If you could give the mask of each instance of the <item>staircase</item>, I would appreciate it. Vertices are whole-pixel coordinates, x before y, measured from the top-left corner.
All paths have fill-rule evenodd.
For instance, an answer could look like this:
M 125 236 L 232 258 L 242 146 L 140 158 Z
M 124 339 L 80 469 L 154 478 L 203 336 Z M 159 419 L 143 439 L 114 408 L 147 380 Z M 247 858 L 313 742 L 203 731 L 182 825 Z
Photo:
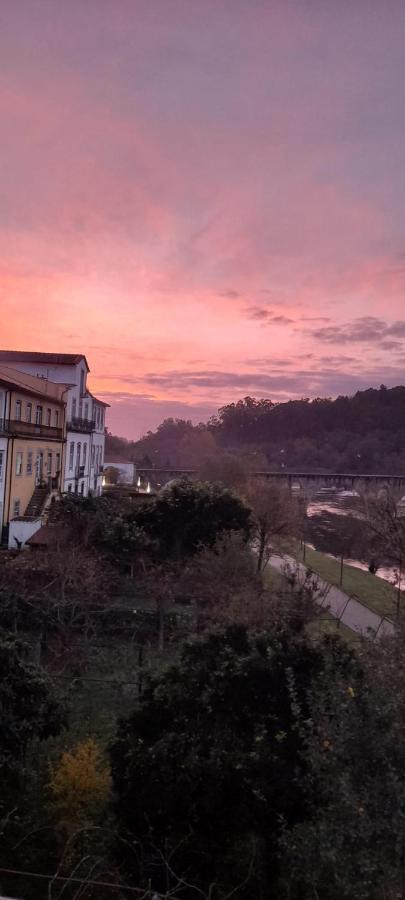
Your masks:
M 33 517 L 38 517 L 42 514 L 48 495 L 48 487 L 37 485 L 32 495 L 24 514 L 24 516 Z

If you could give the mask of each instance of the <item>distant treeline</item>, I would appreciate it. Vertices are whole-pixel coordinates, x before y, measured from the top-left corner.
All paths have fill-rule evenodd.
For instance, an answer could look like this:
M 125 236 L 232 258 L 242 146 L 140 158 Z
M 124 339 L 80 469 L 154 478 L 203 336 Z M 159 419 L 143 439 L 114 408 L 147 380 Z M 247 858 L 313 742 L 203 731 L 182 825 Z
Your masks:
M 143 465 L 200 467 L 207 459 L 226 453 L 243 457 L 251 469 L 269 468 L 277 470 L 286 469 L 363 472 L 405 473 L 405 387 L 386 388 L 383 384 L 379 389 L 370 389 L 358 392 L 352 397 L 306 399 L 277 403 L 267 399 L 246 398 L 222 407 L 208 423 L 195 426 L 189 421 L 169 418 L 160 424 L 155 432 L 149 432 L 137 442 L 107 435 L 107 451 L 119 458 L 133 460 Z

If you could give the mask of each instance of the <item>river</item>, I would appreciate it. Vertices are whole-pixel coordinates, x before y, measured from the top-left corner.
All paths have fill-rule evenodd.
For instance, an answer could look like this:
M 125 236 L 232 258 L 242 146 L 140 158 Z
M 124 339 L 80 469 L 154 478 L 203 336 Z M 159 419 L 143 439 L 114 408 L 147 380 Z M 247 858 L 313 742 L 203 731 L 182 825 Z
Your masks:
M 307 509 L 307 540 L 315 549 L 336 557 L 340 555 L 339 544 L 339 526 L 342 517 L 353 516 L 358 520 L 359 537 L 362 531 L 362 500 L 356 492 L 323 487 L 312 499 Z M 395 567 L 383 563 L 378 567 L 377 576 L 393 584 L 397 584 L 397 576 Z M 362 558 L 360 549 L 358 553 L 354 552 L 352 556 L 345 556 L 346 563 L 365 571 L 369 570 L 369 559 Z

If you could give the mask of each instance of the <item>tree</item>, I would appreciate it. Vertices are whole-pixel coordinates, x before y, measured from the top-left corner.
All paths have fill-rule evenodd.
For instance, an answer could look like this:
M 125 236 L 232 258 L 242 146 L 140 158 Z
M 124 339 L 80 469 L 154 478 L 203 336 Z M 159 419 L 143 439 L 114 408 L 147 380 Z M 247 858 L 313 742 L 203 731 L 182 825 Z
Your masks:
M 210 627 L 213 622 L 219 623 L 235 621 L 264 626 L 264 598 L 265 592 L 262 579 L 257 573 L 250 547 L 239 533 L 228 533 L 219 537 L 213 547 L 205 546 L 189 560 L 187 564 L 181 571 L 177 589 L 180 597 L 193 602 L 199 628 Z
M 104 478 L 107 485 L 115 485 L 118 483 L 120 475 L 120 469 L 115 466 L 109 465 L 103 469 L 103 474 Z
M 0 734 L 0 763 L 4 772 L 18 772 L 24 760 L 27 746 L 34 739 L 43 740 L 60 732 L 64 721 L 64 712 L 62 704 L 58 698 L 50 678 L 43 669 L 27 661 L 28 646 L 3 630 L 0 634 L 0 706 L 2 714 Z
M 309 800 L 309 817 L 286 832 L 283 864 L 286 891 L 280 897 L 302 900 L 318 897 L 327 900 L 389 900 L 405 896 L 405 828 L 403 814 L 405 799 L 405 725 L 403 713 L 405 697 L 403 633 L 399 632 L 394 640 L 362 643 L 348 668 L 344 671 L 330 664 L 312 686 L 309 698 L 309 713 L 297 711 L 297 723 L 303 738 L 303 790 Z
M 145 555 L 153 549 L 153 542 L 144 529 L 137 524 L 136 518 L 131 514 L 122 514 L 113 516 L 96 538 L 96 546 L 110 562 L 117 566 L 128 565 L 132 577 L 137 563 L 144 567 Z
M 37 768 L 33 768 L 33 760 L 45 752 L 40 745 L 59 734 L 65 724 L 65 709 L 51 679 L 44 670 L 28 661 L 29 646 L 8 633 L 1 630 L 0 637 L 0 704 L 1 714 L 0 747 L 0 853 L 3 867 L 18 869 L 38 869 L 44 857 L 44 838 L 41 826 L 49 824 L 44 813 L 43 789 Z M 36 886 L 14 876 L 8 881 L 5 875 L 0 873 L 0 893 L 14 896 L 39 897 L 35 892 Z M 46 865 L 49 860 L 53 863 L 54 841 L 51 833 L 47 835 Z M 37 841 L 37 831 L 41 831 L 41 839 Z
M 71 836 L 77 829 L 86 825 L 100 823 L 107 810 L 110 798 L 111 781 L 110 768 L 104 758 L 98 745 L 94 739 L 88 739 L 73 747 L 71 751 L 64 752 L 55 768 L 51 769 L 50 789 L 52 797 L 52 802 L 58 826 L 66 836 Z
M 269 586 L 257 569 L 250 547 L 239 534 L 221 536 L 213 547 L 205 547 L 191 558 L 181 572 L 176 589 L 178 597 L 194 603 L 198 630 L 211 629 L 213 624 L 222 626 L 232 623 L 240 623 L 249 628 L 270 629 L 274 634 L 279 629 L 283 630 L 287 621 L 290 630 L 296 634 L 301 633 L 307 624 L 316 619 L 319 609 L 313 598 L 315 587 L 313 578 L 292 567 L 288 567 L 276 586 Z
M 113 603 L 116 573 L 101 559 L 89 550 L 84 550 L 74 543 L 51 550 L 23 554 L 5 563 L 0 569 L 0 623 L 8 629 L 33 635 L 38 644 L 38 661 L 56 652 L 60 663 L 65 654 L 71 655 L 72 636 L 80 636 L 85 642 L 97 631 L 102 612 Z
M 181 480 L 168 484 L 157 496 L 151 504 L 142 508 L 135 514 L 138 526 L 144 529 L 150 539 L 158 544 L 160 558 L 171 558 L 178 561 L 194 553 L 203 545 L 212 546 L 220 534 L 227 532 L 238 531 L 248 535 L 250 510 L 237 496 L 217 485 Z
M 238 457 L 229 453 L 222 453 L 207 458 L 204 462 L 200 469 L 200 477 L 204 481 L 221 484 L 222 486 L 240 493 L 245 488 L 247 480 L 247 467 L 242 460 Z
M 282 488 L 271 482 L 256 481 L 249 483 L 246 493 L 247 499 L 252 509 L 252 533 L 257 555 L 257 568 L 260 573 L 266 565 L 273 549 L 272 542 L 285 536 L 300 535 L 300 510 L 298 504 L 287 488 Z
M 397 617 L 399 617 L 400 611 L 401 592 L 405 562 L 405 517 L 393 493 L 387 489 L 378 496 L 365 495 L 364 499 L 366 511 L 366 520 L 370 549 L 373 556 L 390 563 L 396 567 L 397 597 Z
M 72 494 L 68 494 L 63 497 L 50 508 L 49 525 L 58 525 L 61 536 L 60 545 L 78 545 L 82 549 L 94 546 L 100 536 L 109 524 L 114 512 L 114 506 L 110 499 L 105 497 L 89 497 L 85 498 Z
M 301 790 L 302 773 L 300 763 L 301 738 L 295 726 L 295 711 L 298 707 L 305 717 L 306 694 L 313 680 L 324 668 L 324 651 L 301 635 L 294 635 L 286 625 L 284 631 L 251 633 L 242 625 L 233 625 L 185 645 L 179 662 L 151 683 L 145 693 L 139 710 L 122 722 L 112 752 L 112 771 L 117 799 L 116 813 L 123 827 L 140 842 L 143 852 L 144 877 L 153 877 L 154 888 L 158 891 L 166 874 L 161 859 L 170 852 L 173 870 L 184 874 L 208 895 L 208 884 L 216 884 L 216 896 L 223 897 L 238 880 L 248 879 L 248 885 L 238 893 L 238 897 L 270 896 L 279 879 L 278 857 L 283 821 L 291 827 L 306 817 L 306 800 Z M 336 665 L 345 666 L 349 653 L 336 642 L 333 651 Z M 139 871 L 132 870 L 134 877 L 139 878 Z
M 177 446 L 177 465 L 186 467 L 192 469 L 198 469 L 207 459 L 217 452 L 216 442 L 214 436 L 204 428 L 199 429 L 195 429 L 182 437 Z
M 344 563 L 345 559 L 363 558 L 369 545 L 366 539 L 369 535 L 365 535 L 364 519 L 355 514 L 339 515 L 327 512 L 316 517 L 316 526 L 314 530 L 316 534 L 317 549 L 333 552 L 333 555 L 340 559 L 340 585 L 343 585 L 344 569 Z

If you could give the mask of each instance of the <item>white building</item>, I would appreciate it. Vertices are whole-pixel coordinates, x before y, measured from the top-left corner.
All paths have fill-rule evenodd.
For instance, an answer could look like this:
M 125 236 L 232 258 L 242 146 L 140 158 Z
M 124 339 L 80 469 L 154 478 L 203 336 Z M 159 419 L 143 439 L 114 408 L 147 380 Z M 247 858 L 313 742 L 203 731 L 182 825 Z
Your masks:
M 94 396 L 87 388 L 87 377 L 89 369 L 85 356 L 81 354 L 59 354 L 0 350 L 0 362 L 12 366 L 20 371 L 46 378 L 50 381 L 69 385 L 66 398 L 66 449 L 64 465 L 63 491 L 77 493 L 85 497 L 90 493 L 98 496 L 102 491 L 102 475 L 104 459 L 105 427 L 105 411 L 108 405 Z
M 108 469 L 116 470 L 117 474 L 117 484 L 134 484 L 136 479 L 136 465 L 132 462 L 110 459 L 108 456 L 105 460 L 104 468 L 108 484 Z

